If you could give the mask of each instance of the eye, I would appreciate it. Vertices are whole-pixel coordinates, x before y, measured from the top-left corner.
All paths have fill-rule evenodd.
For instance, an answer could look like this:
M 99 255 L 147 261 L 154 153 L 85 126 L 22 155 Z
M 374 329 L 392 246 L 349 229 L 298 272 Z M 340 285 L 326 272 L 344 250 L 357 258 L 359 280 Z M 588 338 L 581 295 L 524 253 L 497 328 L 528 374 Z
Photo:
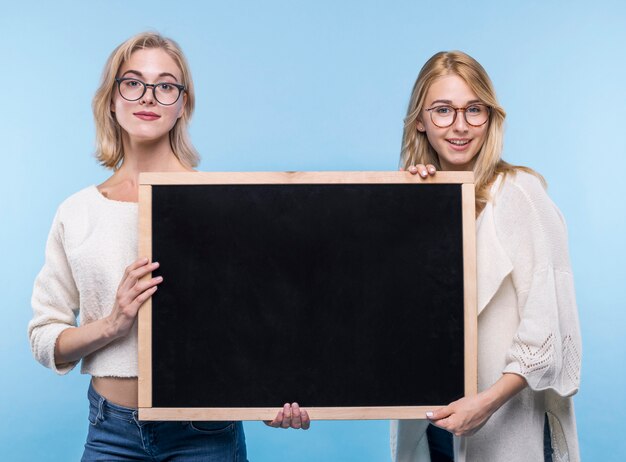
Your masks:
M 471 105 L 473 106 L 469 106 L 466 110 L 467 113 L 471 115 L 478 115 L 482 114 L 485 109 L 480 105 Z
M 434 112 L 439 115 L 449 115 L 453 113 L 454 111 L 453 107 L 447 106 L 439 106 L 434 108 Z
M 163 92 L 169 92 L 173 91 L 176 87 L 173 85 L 169 83 L 168 83 L 165 82 L 157 84 L 158 91 L 159 90 Z
M 125 80 L 123 81 L 124 85 L 130 88 L 136 88 L 142 86 L 142 82 L 141 82 L 137 80 L 129 79 L 130 80 Z

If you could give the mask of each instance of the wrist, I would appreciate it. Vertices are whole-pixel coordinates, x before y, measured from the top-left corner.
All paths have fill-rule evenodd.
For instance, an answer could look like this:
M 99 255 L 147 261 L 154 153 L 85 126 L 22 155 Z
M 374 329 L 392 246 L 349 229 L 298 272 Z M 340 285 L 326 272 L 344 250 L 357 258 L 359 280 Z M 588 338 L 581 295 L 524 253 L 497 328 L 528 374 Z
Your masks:
M 119 330 L 119 325 L 113 317 L 110 315 L 103 319 L 104 323 L 103 335 L 106 340 L 112 341 L 116 339 L 121 336 Z

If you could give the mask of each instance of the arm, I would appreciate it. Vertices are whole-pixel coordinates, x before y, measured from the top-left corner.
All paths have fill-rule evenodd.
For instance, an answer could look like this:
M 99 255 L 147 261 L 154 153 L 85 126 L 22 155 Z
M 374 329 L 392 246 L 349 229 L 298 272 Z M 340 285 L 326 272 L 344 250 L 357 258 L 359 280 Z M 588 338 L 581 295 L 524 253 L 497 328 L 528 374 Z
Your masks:
M 87 355 L 128 334 L 134 322 L 140 307 L 147 299 L 155 293 L 158 284 L 162 281 L 162 277 L 158 277 L 145 281 L 141 281 L 142 277 L 159 267 L 158 263 L 148 263 L 148 258 L 142 258 L 127 267 L 117 292 L 115 304 L 110 315 L 86 325 L 62 331 L 58 337 L 54 351 L 55 362 L 57 366 L 75 362 Z

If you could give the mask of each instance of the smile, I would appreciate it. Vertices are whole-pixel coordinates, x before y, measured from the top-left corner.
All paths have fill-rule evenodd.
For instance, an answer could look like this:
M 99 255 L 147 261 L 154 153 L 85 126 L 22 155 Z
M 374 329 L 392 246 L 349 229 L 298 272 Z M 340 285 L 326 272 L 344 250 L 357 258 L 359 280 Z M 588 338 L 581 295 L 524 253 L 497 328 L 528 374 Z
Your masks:
M 451 139 L 447 139 L 448 142 L 456 146 L 464 146 L 470 143 L 471 140 L 467 140 Z

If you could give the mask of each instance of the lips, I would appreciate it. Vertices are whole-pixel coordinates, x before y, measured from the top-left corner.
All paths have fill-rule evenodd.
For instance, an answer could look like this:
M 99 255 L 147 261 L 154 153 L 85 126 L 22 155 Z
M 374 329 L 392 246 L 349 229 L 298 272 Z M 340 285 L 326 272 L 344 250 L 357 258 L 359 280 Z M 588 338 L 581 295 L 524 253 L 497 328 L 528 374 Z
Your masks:
M 161 116 L 155 113 L 148 111 L 140 111 L 132 114 L 142 120 L 151 121 L 159 119 Z
M 466 149 L 470 144 L 472 140 L 470 139 L 446 139 L 451 148 L 457 151 L 462 151 Z

